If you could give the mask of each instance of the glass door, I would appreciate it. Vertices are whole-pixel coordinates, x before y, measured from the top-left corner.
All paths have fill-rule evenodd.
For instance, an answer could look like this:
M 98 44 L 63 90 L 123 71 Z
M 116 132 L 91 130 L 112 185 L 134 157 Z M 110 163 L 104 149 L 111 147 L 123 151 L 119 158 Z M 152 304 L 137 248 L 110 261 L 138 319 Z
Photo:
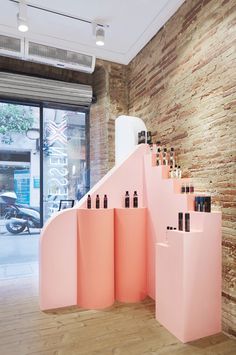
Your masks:
M 60 201 L 75 200 L 80 200 L 87 190 L 89 186 L 88 161 L 88 154 L 86 134 L 86 113 L 84 112 L 52 107 L 44 107 L 43 110 L 43 214 L 45 222 L 54 212 L 59 210 Z M 67 206 L 65 201 L 64 207 Z
M 10 102 L 0 102 L 0 278 L 10 278 L 20 274 L 29 274 L 32 269 L 33 262 L 37 261 L 38 257 L 38 244 L 40 229 L 40 124 L 40 110 L 39 105 L 24 103 Z

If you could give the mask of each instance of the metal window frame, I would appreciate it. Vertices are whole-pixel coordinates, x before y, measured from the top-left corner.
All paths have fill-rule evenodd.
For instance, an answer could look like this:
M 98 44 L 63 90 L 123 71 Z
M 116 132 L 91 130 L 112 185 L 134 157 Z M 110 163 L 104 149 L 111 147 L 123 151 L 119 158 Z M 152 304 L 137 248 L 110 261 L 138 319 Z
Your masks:
M 39 107 L 39 118 L 40 140 L 40 227 L 42 228 L 44 223 L 43 206 L 44 183 L 43 180 L 43 131 L 44 127 L 43 116 L 43 109 L 46 108 L 57 109 L 71 111 L 83 112 L 85 115 L 85 130 L 86 152 L 86 165 L 87 169 L 86 174 L 86 191 L 90 190 L 90 124 L 89 107 L 58 103 L 56 102 L 35 101 L 24 99 L 26 100 L 21 100 L 13 98 L 6 99 L 5 97 L 0 97 L 0 103 L 6 103 L 25 106 Z

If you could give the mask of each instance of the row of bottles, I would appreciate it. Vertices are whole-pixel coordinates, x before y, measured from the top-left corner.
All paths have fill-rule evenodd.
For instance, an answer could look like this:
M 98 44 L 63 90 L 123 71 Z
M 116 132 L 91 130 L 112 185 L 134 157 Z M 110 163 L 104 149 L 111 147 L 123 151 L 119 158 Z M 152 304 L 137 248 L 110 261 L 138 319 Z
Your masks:
M 133 208 L 138 208 L 138 196 L 137 191 L 134 191 L 133 196 Z M 125 198 L 125 208 L 130 208 L 130 196 L 128 191 L 126 191 Z M 106 209 L 108 208 L 108 199 L 106 193 L 103 198 L 103 208 Z M 95 208 L 98 209 L 100 208 L 100 198 L 98 193 L 96 196 L 95 204 Z M 90 193 L 87 198 L 87 208 L 90 209 L 92 208 L 92 201 Z
M 177 178 L 181 179 L 182 175 L 181 167 L 176 165 L 174 166 L 171 165 L 170 167 L 169 174 L 169 178 Z
M 195 199 L 194 210 L 198 212 L 211 212 L 211 197 L 209 196 L 196 196 Z
M 137 191 L 134 191 L 133 198 L 133 208 L 138 208 L 138 196 Z M 129 193 L 130 192 L 126 191 L 125 198 L 125 208 L 130 208 L 130 198 Z
M 186 194 L 190 193 L 194 193 L 194 185 L 191 183 L 183 183 L 181 187 L 181 193 L 188 193 Z
M 151 131 L 140 131 L 142 132 L 138 132 L 138 144 L 150 144 L 148 145 L 152 144 L 152 135 Z
M 106 193 L 103 198 L 103 208 L 106 209 L 108 208 L 108 199 Z M 87 208 L 90 209 L 92 208 L 92 200 L 90 194 L 89 194 L 87 198 Z M 96 209 L 99 209 L 100 207 L 100 198 L 98 194 L 96 196 L 95 205 Z
M 176 161 L 174 148 L 172 146 L 169 152 L 168 151 L 166 147 L 162 148 L 161 145 L 160 141 L 159 141 L 155 144 L 150 144 L 150 148 L 152 155 L 152 165 L 156 165 L 158 166 L 163 165 L 167 166 L 168 165 L 172 167 L 172 168 L 176 166 Z

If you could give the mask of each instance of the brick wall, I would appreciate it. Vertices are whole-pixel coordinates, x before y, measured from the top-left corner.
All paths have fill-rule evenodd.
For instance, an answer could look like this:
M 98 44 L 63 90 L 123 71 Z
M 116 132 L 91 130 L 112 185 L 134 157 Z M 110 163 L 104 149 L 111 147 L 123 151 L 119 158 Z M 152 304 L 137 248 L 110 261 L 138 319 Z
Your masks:
M 235 156 L 236 146 L 236 24 L 235 20 L 236 4 L 234 0 L 187 0 L 178 11 L 146 46 L 133 60 L 129 65 L 128 70 L 129 114 L 143 118 L 148 128 L 153 131 L 157 131 L 155 139 L 159 138 L 163 145 L 175 147 L 185 176 L 193 177 L 197 191 L 209 191 L 213 197 L 214 209 L 221 209 L 223 214 L 223 288 L 222 292 L 223 308 L 223 328 L 227 333 L 236 335 L 236 320 L 235 316 L 236 290 L 235 284 L 236 276 L 236 234 L 235 230 L 236 184 Z
M 121 65 L 104 61 L 98 60 L 96 65 L 96 69 L 93 75 L 93 89 L 98 101 L 92 105 L 90 111 L 90 136 L 91 142 L 90 146 L 91 172 L 91 185 L 93 185 L 103 177 L 108 170 L 113 167 L 115 160 L 114 152 L 115 148 L 115 118 L 122 114 L 127 114 L 128 101 L 127 86 L 126 67 Z

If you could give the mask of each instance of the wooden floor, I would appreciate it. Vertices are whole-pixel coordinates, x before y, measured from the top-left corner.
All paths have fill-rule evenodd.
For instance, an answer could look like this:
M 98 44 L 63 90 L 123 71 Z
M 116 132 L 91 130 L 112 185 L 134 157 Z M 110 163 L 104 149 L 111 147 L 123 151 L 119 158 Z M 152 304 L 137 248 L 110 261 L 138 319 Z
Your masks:
M 24 355 L 28 354 L 63 355 L 79 354 L 124 355 L 128 354 L 139 355 L 196 355 L 236 355 L 236 342 L 222 334 L 210 337 L 184 345 L 154 320 L 154 302 L 149 299 L 140 304 L 125 305 L 120 303 L 105 311 L 86 311 L 73 308 L 44 313 L 39 310 L 37 294 L 37 279 L 33 277 L 1 281 L 0 288 L 0 355 Z

